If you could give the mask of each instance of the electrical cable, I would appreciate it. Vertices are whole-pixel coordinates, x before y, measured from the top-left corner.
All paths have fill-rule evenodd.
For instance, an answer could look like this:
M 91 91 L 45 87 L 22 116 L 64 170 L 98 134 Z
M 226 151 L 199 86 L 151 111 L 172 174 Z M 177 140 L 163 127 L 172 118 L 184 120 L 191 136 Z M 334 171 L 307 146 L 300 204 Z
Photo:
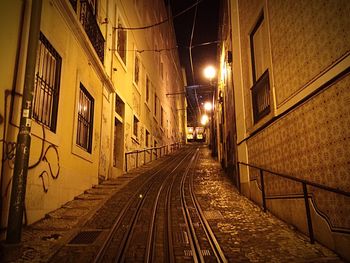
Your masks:
M 195 28 L 198 6 L 199 5 L 196 5 L 195 10 L 192 27 L 190 42 L 189 49 L 190 62 L 191 68 L 192 78 L 193 84 L 195 81 L 193 65 L 192 48 L 193 37 Z M 200 117 L 201 115 L 201 110 L 199 105 L 197 93 L 195 87 L 195 96 L 198 109 L 199 115 Z M 197 0 L 197 4 L 198 4 L 198 0 Z
M 131 30 L 141 30 L 151 28 L 162 24 L 167 22 L 171 18 L 167 18 L 163 20 L 154 24 L 146 26 L 140 27 L 113 27 L 113 29 Z M 194 4 L 189 7 L 178 13 L 172 17 L 173 19 L 185 13 L 194 7 L 197 9 L 197 5 L 204 0 L 199 0 Z

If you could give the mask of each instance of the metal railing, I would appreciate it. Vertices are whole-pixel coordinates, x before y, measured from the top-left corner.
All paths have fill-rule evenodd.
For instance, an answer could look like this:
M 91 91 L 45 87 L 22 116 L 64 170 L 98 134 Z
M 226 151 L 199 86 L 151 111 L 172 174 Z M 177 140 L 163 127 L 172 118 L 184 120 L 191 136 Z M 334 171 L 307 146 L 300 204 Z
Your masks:
M 169 154 L 173 152 L 181 147 L 181 143 L 173 143 L 173 144 L 156 147 L 147 148 L 138 150 L 136 150 L 125 153 L 125 169 L 126 173 L 131 167 L 128 166 L 128 158 L 129 154 L 130 156 L 135 155 L 134 166 L 131 168 L 138 168 L 141 164 L 143 165 L 159 158 L 165 155 Z M 148 156 L 148 160 L 147 162 L 147 158 Z
M 311 193 L 308 192 L 308 186 L 314 187 L 323 190 L 340 195 L 344 197 L 350 197 L 350 192 L 345 191 L 316 183 L 312 182 L 302 179 L 272 171 L 267 169 L 246 163 L 242 162 L 238 162 L 238 166 L 242 165 L 259 170 L 259 175 L 261 187 L 261 194 L 263 211 L 266 212 L 267 208 L 266 203 L 266 199 L 289 199 L 302 198 L 304 199 L 307 222 L 308 231 L 309 233 L 310 243 L 314 243 L 314 234 L 310 209 L 309 198 L 313 197 Z M 285 179 L 294 181 L 296 183 L 301 184 L 302 188 L 302 195 L 299 196 L 293 195 L 282 197 L 266 196 L 266 183 L 264 178 L 266 174 L 271 174 Z M 350 231 L 336 231 L 339 232 L 343 232 L 350 233 Z M 330 221 L 326 220 L 329 225 L 331 226 Z M 332 227 L 329 228 L 333 231 Z M 320 215 L 324 217 L 321 213 Z
M 87 34 L 88 37 L 98 56 L 102 63 L 104 63 L 104 43 L 105 41 L 103 36 L 96 19 L 97 19 L 94 12 L 93 8 L 90 3 L 86 0 L 81 0 L 80 5 L 80 21 Z M 74 9 L 74 4 L 73 7 Z

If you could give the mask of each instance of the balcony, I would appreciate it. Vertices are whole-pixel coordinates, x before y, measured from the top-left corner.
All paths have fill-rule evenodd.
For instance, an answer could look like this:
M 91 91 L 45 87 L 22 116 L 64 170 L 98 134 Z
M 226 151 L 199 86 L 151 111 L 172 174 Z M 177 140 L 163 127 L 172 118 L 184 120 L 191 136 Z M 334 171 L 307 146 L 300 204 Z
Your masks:
M 69 0 L 75 12 L 79 12 L 79 19 L 88 37 L 98 56 L 102 63 L 104 62 L 104 43 L 105 41 L 97 22 L 94 8 L 91 5 L 89 1 L 85 0 L 80 0 L 80 6 L 78 6 L 78 0 Z

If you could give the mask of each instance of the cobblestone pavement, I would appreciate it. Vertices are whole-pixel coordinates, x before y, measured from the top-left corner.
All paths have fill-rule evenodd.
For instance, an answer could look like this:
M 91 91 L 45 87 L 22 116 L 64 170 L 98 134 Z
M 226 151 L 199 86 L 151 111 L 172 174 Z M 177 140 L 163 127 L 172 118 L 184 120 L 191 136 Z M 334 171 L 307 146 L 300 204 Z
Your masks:
M 269 213 L 264 213 L 258 206 L 239 194 L 228 177 L 222 171 L 219 164 L 211 158 L 209 150 L 203 147 L 196 171 L 195 184 L 195 192 L 209 222 L 229 262 L 342 262 L 336 254 L 317 243 L 313 245 L 308 242 L 308 238 L 298 232 Z M 101 213 L 101 209 L 106 202 L 114 196 L 131 181 L 144 172 L 162 162 L 170 160 L 171 156 L 162 158 L 122 176 L 115 180 L 106 181 L 99 185 L 87 191 L 59 209 L 50 213 L 42 220 L 30 226 L 24 228 L 22 238 L 22 250 L 14 250 L 16 259 L 10 262 L 47 262 L 55 253 L 72 239 L 97 212 Z M 76 262 L 68 257 L 66 262 Z
M 343 262 L 336 254 L 319 244 L 310 244 L 307 237 L 298 232 L 288 225 L 271 214 L 263 212 L 262 209 L 243 196 L 239 194 L 230 178 L 222 171 L 218 162 L 214 162 L 210 156 L 210 152 L 207 148 L 201 150 L 201 154 L 197 168 L 195 182 L 195 190 L 202 208 L 205 212 L 208 221 L 213 229 L 224 252 L 229 262 Z

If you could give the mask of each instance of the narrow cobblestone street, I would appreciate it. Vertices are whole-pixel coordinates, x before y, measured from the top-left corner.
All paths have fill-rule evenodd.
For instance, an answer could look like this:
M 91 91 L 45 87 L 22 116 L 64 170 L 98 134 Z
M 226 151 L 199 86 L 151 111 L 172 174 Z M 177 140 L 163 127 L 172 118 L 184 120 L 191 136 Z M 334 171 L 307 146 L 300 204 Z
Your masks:
M 196 187 L 196 191 L 203 209 L 208 213 L 208 220 L 214 229 L 221 245 L 229 262 L 342 262 L 333 252 L 318 244 L 310 244 L 308 238 L 269 213 L 264 213 L 261 208 L 243 196 L 238 193 L 230 179 L 224 174 L 219 164 L 211 159 L 209 149 L 203 149 L 201 153 L 200 165 L 197 169 Z
M 222 170 L 218 162 L 211 158 L 210 152 L 206 147 L 201 147 L 197 164 L 194 170 L 194 190 L 203 211 L 225 255 L 228 262 L 342 262 L 336 254 L 319 244 L 310 244 L 307 237 L 301 234 L 269 213 L 265 213 L 256 205 L 238 193 L 230 179 Z M 107 235 L 106 231 L 102 231 L 95 241 L 89 244 L 73 244 L 72 240 L 83 228 L 92 230 L 108 228 L 113 213 L 118 210 L 122 203 L 132 195 L 127 190 L 131 185 L 135 185 L 149 170 L 170 161 L 174 156 L 167 156 L 130 172 L 115 180 L 106 181 L 68 203 L 61 208 L 47 215 L 45 219 L 25 228 L 23 232 L 23 245 L 21 253 L 16 252 L 17 259 L 13 262 L 63 262 L 91 262 L 96 251 L 96 244 L 100 244 Z M 98 222 L 97 226 L 93 229 L 91 222 Z M 192 261 L 188 257 L 178 262 Z

